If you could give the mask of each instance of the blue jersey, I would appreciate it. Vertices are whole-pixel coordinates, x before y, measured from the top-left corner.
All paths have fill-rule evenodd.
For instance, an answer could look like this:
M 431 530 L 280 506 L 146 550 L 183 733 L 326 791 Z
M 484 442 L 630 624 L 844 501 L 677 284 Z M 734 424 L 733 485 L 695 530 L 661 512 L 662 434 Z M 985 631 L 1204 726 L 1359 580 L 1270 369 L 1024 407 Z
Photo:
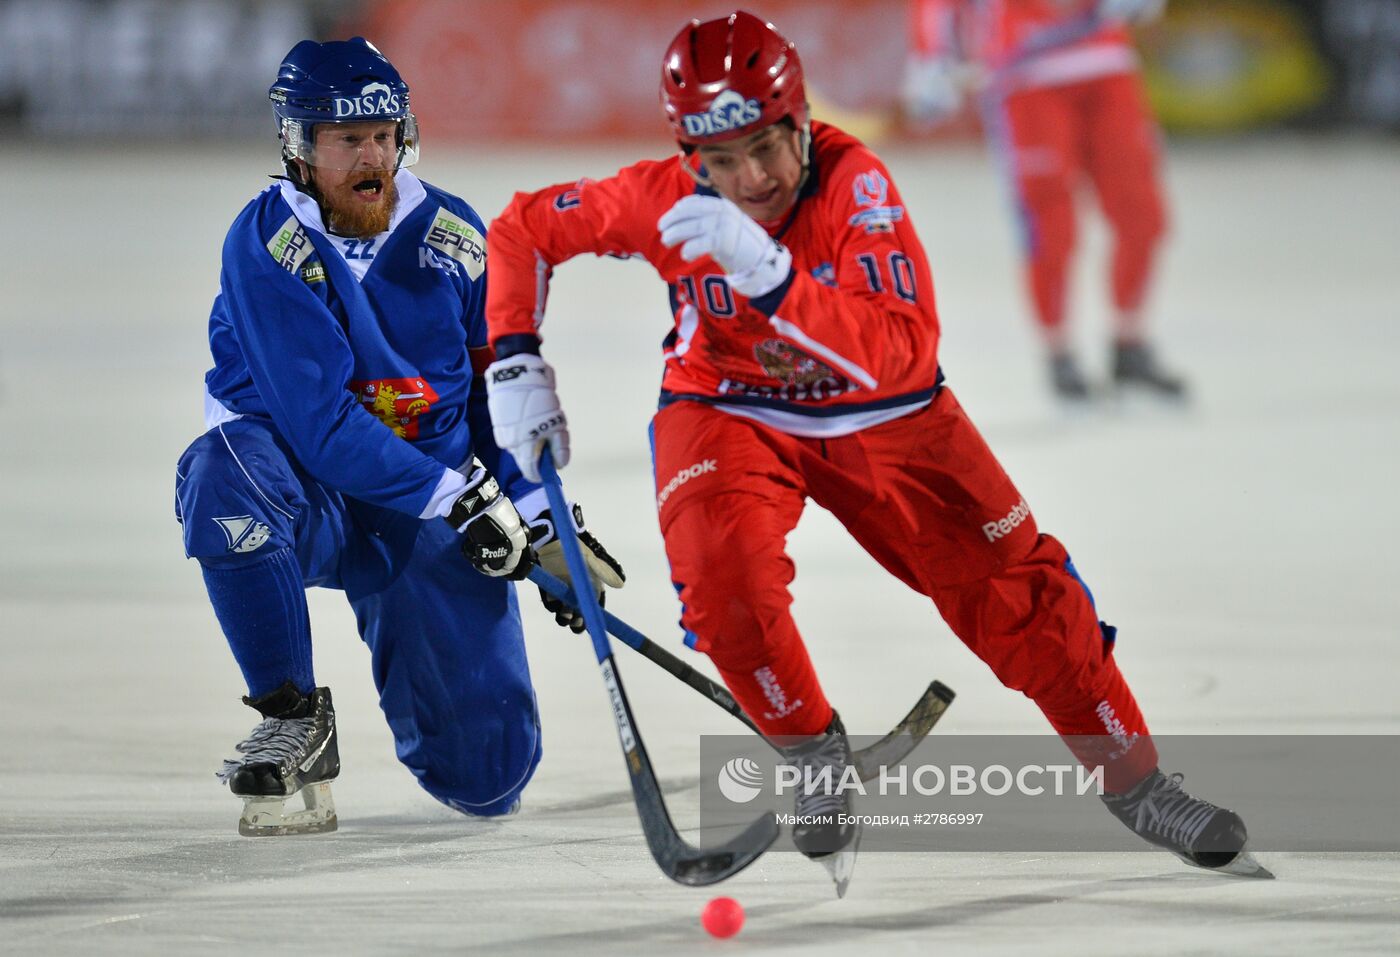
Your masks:
M 485 227 L 467 203 L 400 170 L 394 177 L 401 197 L 388 231 L 369 240 L 327 235 L 316 202 L 285 180 L 266 189 L 248 204 L 229 230 L 223 249 L 220 291 L 211 313 L 209 331 L 214 366 L 206 376 L 206 426 L 244 416 L 267 417 L 309 474 L 337 491 L 370 503 L 414 515 L 422 514 L 448 470 L 461 466 L 474 452 L 508 487 L 516 474 L 512 461 L 502 474 L 479 380 L 473 389 L 473 352 L 481 368 L 488 353 L 485 320 Z

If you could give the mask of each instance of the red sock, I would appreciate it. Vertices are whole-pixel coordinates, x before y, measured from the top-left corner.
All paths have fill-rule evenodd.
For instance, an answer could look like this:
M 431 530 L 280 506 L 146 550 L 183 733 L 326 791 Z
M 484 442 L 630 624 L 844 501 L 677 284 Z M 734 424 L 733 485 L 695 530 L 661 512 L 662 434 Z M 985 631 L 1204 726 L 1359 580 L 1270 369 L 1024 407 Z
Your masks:
M 1105 664 L 1111 670 L 1104 693 L 1092 705 L 1069 712 L 1045 713 L 1050 722 L 1082 764 L 1088 768 L 1104 767 L 1104 790 L 1109 793 L 1122 793 L 1129 790 L 1158 766 L 1158 755 L 1142 714 L 1126 682 L 1111 658 Z
M 803 642 L 798 640 L 786 644 L 766 661 L 732 670 L 716 662 L 724 682 L 737 701 L 766 736 L 804 736 L 822 733 L 832 721 L 832 709 L 823 692 Z

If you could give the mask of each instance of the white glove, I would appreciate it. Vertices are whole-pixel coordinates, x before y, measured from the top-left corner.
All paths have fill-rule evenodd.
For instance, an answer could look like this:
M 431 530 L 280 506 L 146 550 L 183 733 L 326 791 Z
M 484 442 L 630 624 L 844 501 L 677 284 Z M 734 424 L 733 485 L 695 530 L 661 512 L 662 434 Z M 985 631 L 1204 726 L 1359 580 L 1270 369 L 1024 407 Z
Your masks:
M 679 200 L 657 222 L 664 246 L 673 247 L 681 244 L 681 255 L 688 263 L 709 255 L 725 270 L 727 281 L 734 290 L 749 298 L 762 296 L 782 284 L 791 272 L 792 254 L 730 200 L 715 196 L 690 195 Z
M 492 362 L 486 372 L 489 411 L 492 421 L 494 438 L 498 447 L 511 453 L 525 478 L 535 484 L 541 481 L 538 464 L 542 450 L 547 442 L 557 468 L 563 468 L 569 461 L 569 433 L 556 391 L 554 370 L 540 356 L 523 353 Z
M 963 92 L 960 85 L 958 64 L 950 57 L 914 57 L 905 64 L 902 94 L 906 114 L 919 125 L 934 126 L 950 120 L 963 108 Z
M 1143 24 L 1154 20 L 1161 15 L 1166 0 L 1099 0 L 1096 12 L 1101 19 L 1110 20 L 1119 20 L 1134 24 Z

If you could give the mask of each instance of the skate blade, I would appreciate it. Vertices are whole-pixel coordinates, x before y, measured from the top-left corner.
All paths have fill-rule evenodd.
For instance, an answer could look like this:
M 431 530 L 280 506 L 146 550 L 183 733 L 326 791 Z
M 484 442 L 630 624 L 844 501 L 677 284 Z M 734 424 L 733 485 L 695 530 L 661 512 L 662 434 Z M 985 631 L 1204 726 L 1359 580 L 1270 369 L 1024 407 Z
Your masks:
M 837 852 L 816 859 L 827 871 L 833 882 L 838 899 L 844 898 L 854 871 L 862 831 L 859 828 L 849 846 Z
M 856 853 L 853 849 L 847 849 L 816 859 L 826 869 L 834 884 L 837 897 L 844 898 L 854 870 Z
M 1275 875 L 1261 864 L 1257 860 L 1248 849 L 1243 849 L 1228 864 L 1218 867 L 1209 867 L 1197 863 L 1184 856 L 1178 855 L 1185 862 L 1195 867 L 1215 873 L 1246 878 L 1270 880 L 1275 879 Z
M 1105 407 L 1111 400 L 1111 396 L 1102 390 L 1094 388 L 1085 396 L 1073 396 L 1053 392 L 1051 401 L 1061 416 L 1070 421 L 1089 418 L 1101 415 Z
M 1111 383 L 1106 387 L 1105 396 L 1108 404 L 1119 413 L 1149 414 L 1156 411 L 1182 412 L 1190 407 L 1190 395 L 1188 391 L 1173 392 L 1138 382 Z
M 286 797 L 245 797 L 244 810 L 239 822 L 239 834 L 248 837 L 264 837 L 334 832 L 339 827 L 329 782 L 305 786 L 299 793 L 305 806 L 303 810 L 287 811 L 286 804 L 298 795 Z

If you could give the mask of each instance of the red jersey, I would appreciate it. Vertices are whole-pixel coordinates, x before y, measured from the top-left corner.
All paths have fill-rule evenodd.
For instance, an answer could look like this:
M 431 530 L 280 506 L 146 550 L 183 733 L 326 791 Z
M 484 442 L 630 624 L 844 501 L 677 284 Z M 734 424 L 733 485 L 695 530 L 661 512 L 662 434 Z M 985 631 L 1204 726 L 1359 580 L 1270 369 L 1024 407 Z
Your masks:
M 813 122 L 810 172 L 794 208 L 768 231 L 793 253 L 793 272 L 776 290 L 751 300 L 731 290 L 721 267 L 707 256 L 690 263 L 662 243 L 656 222 L 675 202 L 692 193 L 714 194 L 689 175 L 679 158 L 639 162 L 606 179 L 558 185 L 517 196 L 488 230 L 488 331 L 493 343 L 507 334 L 537 333 L 552 268 L 580 253 L 646 258 L 670 286 L 673 328 L 665 341 L 662 405 L 681 399 L 706 402 L 800 436 L 840 436 L 904 415 L 929 403 L 940 379 L 936 356 L 938 329 L 932 281 L 925 254 L 897 190 L 882 162 L 859 141 L 833 126 Z
M 1121 22 L 1106 21 L 1097 16 L 1095 0 L 911 0 L 913 51 L 918 56 L 951 57 L 985 66 L 1004 90 L 1061 85 L 1137 70 L 1138 62 L 1129 31 Z

